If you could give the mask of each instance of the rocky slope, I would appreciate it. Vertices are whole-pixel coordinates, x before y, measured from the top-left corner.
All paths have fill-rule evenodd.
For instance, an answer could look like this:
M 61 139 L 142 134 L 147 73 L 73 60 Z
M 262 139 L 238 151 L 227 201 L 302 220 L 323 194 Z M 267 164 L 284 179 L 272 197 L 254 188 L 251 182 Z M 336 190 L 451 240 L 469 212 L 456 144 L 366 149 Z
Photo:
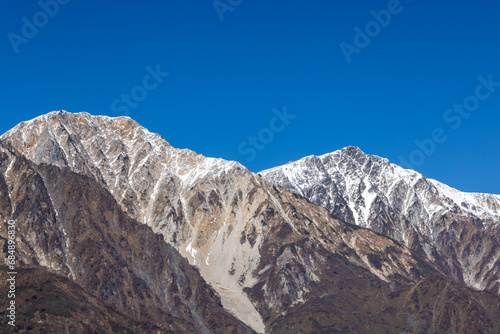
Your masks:
M 427 298 L 450 310 L 461 322 L 470 320 L 458 305 L 446 305 L 461 292 L 466 300 L 482 300 L 476 314 L 486 332 L 495 332 L 499 327 L 493 319 L 499 318 L 498 297 L 487 293 L 483 295 L 445 280 L 420 256 L 400 243 L 366 229 L 348 224 L 334 217 L 325 209 L 252 173 L 238 163 L 205 157 L 192 151 L 173 148 L 161 137 L 148 131 L 128 117 L 111 118 L 83 113 L 72 114 L 60 110 L 20 124 L 0 137 L 2 152 L 0 168 L 0 214 L 3 219 L 15 219 L 20 222 L 20 253 L 25 267 L 43 266 L 52 272 L 67 277 L 120 313 L 134 320 L 147 320 L 165 330 L 180 332 L 249 332 L 233 315 L 258 332 L 283 332 L 283 328 L 293 328 L 307 332 L 305 325 L 313 320 L 320 331 L 331 332 L 332 318 L 316 315 L 324 312 L 341 315 L 335 318 L 341 329 L 354 319 L 359 333 L 398 331 L 402 328 L 428 328 L 442 312 L 434 308 L 424 316 L 420 315 L 420 298 Z M 425 284 L 433 274 L 451 286 L 449 299 L 435 300 L 428 288 L 418 292 L 416 298 L 396 298 L 390 307 L 403 308 L 400 322 L 390 321 L 393 311 L 389 307 L 386 320 L 372 327 L 361 324 L 377 317 L 378 298 L 394 299 L 392 293 L 410 297 L 414 287 Z M 341 311 L 342 307 L 360 310 L 355 318 Z M 344 302 L 318 305 L 339 297 Z M 368 299 L 374 302 L 362 307 Z M 0 233 L 5 238 L 5 227 Z
M 115 311 L 106 305 L 99 299 L 84 291 L 81 287 L 65 277 L 57 275 L 48 271 L 42 267 L 19 270 L 16 285 L 17 300 L 22 302 L 18 303 L 17 313 L 22 316 L 16 320 L 17 330 L 3 321 L 0 324 L 0 332 L 5 333 L 24 332 L 41 333 L 110 333 L 114 332 L 125 333 L 158 333 L 175 332 L 165 330 L 148 322 L 139 323 Z M 0 318 L 5 319 L 7 315 L 8 300 L 4 297 L 9 289 L 7 283 L 7 267 L 1 267 L 0 272 Z
M 68 169 L 44 164 L 36 165 L 2 143 L 0 147 L 0 205 L 2 218 L 16 220 L 18 269 L 43 267 L 56 274 L 65 276 L 107 305 L 135 321 L 148 322 L 165 331 L 211 333 L 251 333 L 250 329 L 224 310 L 216 293 L 201 277 L 197 269 L 193 267 L 172 247 L 145 225 L 136 221 L 125 214 L 110 194 L 94 180 L 83 175 L 76 174 Z M 2 224 L 0 231 L 3 241 L 2 258 L 7 256 L 5 242 L 7 235 L 6 224 Z
M 442 272 L 454 279 L 476 289 L 500 292 L 500 196 L 496 195 L 460 192 L 437 181 L 428 179 L 416 172 L 404 169 L 380 157 L 365 154 L 356 147 L 348 147 L 341 150 L 320 156 L 311 156 L 259 173 L 274 184 L 282 186 L 326 208 L 334 215 L 350 223 L 367 228 L 397 240 L 426 257 Z
M 335 293 L 322 295 L 292 309 L 284 316 L 273 323 L 274 333 L 421 333 L 496 333 L 500 327 L 498 315 L 498 297 L 490 293 L 480 292 L 473 292 L 438 275 L 432 273 L 412 287 L 407 286 L 395 288 L 373 280 L 356 278 L 339 282 Z

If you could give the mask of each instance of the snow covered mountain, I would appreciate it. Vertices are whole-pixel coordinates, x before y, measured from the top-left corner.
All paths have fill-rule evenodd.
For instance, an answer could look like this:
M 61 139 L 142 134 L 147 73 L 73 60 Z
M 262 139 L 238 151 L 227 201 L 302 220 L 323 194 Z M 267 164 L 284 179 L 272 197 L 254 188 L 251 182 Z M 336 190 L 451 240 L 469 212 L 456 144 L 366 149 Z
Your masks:
M 439 305 L 452 303 L 456 333 L 472 328 L 490 332 L 500 329 L 500 309 L 496 303 L 497 296 L 465 289 L 439 274 L 423 257 L 396 241 L 373 232 L 344 222 L 364 215 L 364 211 L 351 211 L 349 198 L 331 192 L 346 204 L 333 203 L 332 209 L 343 219 L 334 218 L 329 211 L 288 190 L 277 186 L 235 162 L 205 157 L 189 150 L 175 148 L 159 135 L 153 134 L 128 117 L 114 118 L 56 111 L 22 123 L 0 137 L 0 217 L 19 221 L 21 263 L 28 268 L 40 266 L 77 283 L 85 291 L 136 321 L 147 319 L 155 326 L 181 332 L 222 332 L 245 333 L 250 331 L 239 320 L 257 332 L 270 333 L 356 331 L 361 333 L 416 330 L 440 326 L 449 320 L 449 308 L 432 308 L 427 312 L 420 311 L 419 299 L 439 295 Z M 0 241 L 8 236 L 4 227 L 0 232 Z M 169 320 L 167 328 L 161 321 L 166 313 Z M 466 312 L 464 305 L 473 305 L 474 311 Z M 415 237 L 408 234 L 408 244 Z
M 364 227 L 395 239 L 426 256 L 439 270 L 453 278 L 479 290 L 488 289 L 498 293 L 500 289 L 500 251 L 499 247 L 500 225 L 500 195 L 461 192 L 435 180 L 428 179 L 415 171 L 404 169 L 383 158 L 364 154 L 358 147 L 346 147 L 344 149 L 320 156 L 309 156 L 293 162 L 261 172 L 260 174 L 273 183 L 284 187 L 327 209 L 334 215 L 349 223 Z

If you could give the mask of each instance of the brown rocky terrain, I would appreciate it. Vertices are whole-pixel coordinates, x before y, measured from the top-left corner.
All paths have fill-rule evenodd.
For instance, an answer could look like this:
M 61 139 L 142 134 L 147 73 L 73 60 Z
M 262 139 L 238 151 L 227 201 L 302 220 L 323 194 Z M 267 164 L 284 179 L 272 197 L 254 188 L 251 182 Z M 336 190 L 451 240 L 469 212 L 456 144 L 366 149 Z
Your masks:
M 460 286 L 438 274 L 431 274 L 415 285 L 395 288 L 374 279 L 366 278 L 346 279 L 336 282 L 338 286 L 335 292 L 314 298 L 305 303 L 293 308 L 286 314 L 270 325 L 273 333 L 434 333 L 497 333 L 500 326 L 500 319 L 498 315 L 499 299 L 493 294 L 485 292 L 474 292 L 464 286 Z
M 146 321 L 141 323 L 133 320 L 117 312 L 112 308 L 104 304 L 101 300 L 86 292 L 78 285 L 68 278 L 54 274 L 41 267 L 19 270 L 16 283 L 16 298 L 19 307 L 17 311 L 18 316 L 15 329 L 2 320 L 0 327 L 2 333 L 50 333 L 139 333 L 174 333 L 174 331 L 167 331 Z M 1 267 L 0 272 L 0 315 L 1 319 L 6 319 L 7 299 L 7 267 Z

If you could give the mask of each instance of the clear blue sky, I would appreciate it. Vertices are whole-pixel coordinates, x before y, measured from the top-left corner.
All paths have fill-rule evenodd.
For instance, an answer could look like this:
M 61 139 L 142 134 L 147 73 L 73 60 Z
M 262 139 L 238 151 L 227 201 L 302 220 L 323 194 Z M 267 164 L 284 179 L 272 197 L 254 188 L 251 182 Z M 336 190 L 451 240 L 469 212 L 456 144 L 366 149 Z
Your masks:
M 165 0 L 128 1 L 60 0 L 59 8 L 46 7 L 47 15 L 36 1 L 4 0 L 0 13 L 2 86 L 0 92 L 2 104 L 0 132 L 4 132 L 20 122 L 53 110 L 84 111 L 94 114 L 116 116 L 127 114 L 152 131 L 159 133 L 175 147 L 189 148 L 205 155 L 239 161 L 255 172 L 312 154 L 320 155 L 350 145 L 358 146 L 367 153 L 379 155 L 399 164 L 405 159 L 419 172 L 464 191 L 500 193 L 498 170 L 500 163 L 500 86 L 480 87 L 479 75 L 500 83 L 500 3 L 496 1 L 459 1 L 401 0 L 398 6 L 394 1 L 308 1 L 219 0 L 215 9 L 213 1 Z M 276 109 L 282 113 L 285 106 L 288 114 L 297 115 L 285 124 L 275 116 Z M 472 112 L 446 111 L 465 100 Z M 161 74 L 157 81 L 148 74 L 155 71 L 158 63 Z M 427 155 L 414 141 L 427 142 Z M 356 26 L 364 34 L 369 33 L 369 42 L 355 31 Z M 132 93 L 136 100 L 124 101 L 121 97 Z M 380 13 L 376 24 L 371 10 Z M 254 136 L 258 142 L 251 143 L 248 136 Z

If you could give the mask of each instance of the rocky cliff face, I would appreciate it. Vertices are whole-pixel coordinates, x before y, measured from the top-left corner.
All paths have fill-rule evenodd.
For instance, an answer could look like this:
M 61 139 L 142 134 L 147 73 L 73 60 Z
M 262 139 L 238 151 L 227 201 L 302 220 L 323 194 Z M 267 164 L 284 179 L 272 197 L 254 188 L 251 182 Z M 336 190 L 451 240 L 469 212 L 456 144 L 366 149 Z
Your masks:
M 415 252 L 396 241 L 333 217 L 328 210 L 249 171 L 238 163 L 205 157 L 192 151 L 173 148 L 161 137 L 148 131 L 129 118 L 113 118 L 61 112 L 50 113 L 19 125 L 1 137 L 0 204 L 2 218 L 20 221 L 19 248 L 24 267 L 47 267 L 51 272 L 68 278 L 127 317 L 179 332 L 249 332 L 239 320 L 258 332 L 283 332 L 283 328 L 304 328 L 294 322 L 309 323 L 313 318 L 317 327 L 328 331 L 332 323 L 329 317 L 317 317 L 316 310 L 324 313 L 319 305 L 336 296 L 343 296 L 345 304 L 356 310 L 368 299 L 397 292 L 404 296 L 436 270 Z M 384 322 L 378 327 L 383 331 L 411 328 L 418 302 L 402 298 L 395 301 L 391 307 L 408 306 L 400 323 Z M 499 315 L 498 307 L 493 307 L 497 296 L 486 294 L 487 304 L 476 311 L 486 319 Z M 356 215 L 345 204 L 335 204 L 345 220 Z M 358 314 L 374 313 L 378 305 L 373 302 Z M 328 312 L 339 312 L 340 303 L 328 303 Z M 498 324 L 491 320 L 484 328 L 493 332 Z M 343 326 L 352 319 L 345 314 L 338 319 Z M 472 290 L 464 289 L 467 298 L 479 298 Z M 359 325 L 358 332 L 372 332 L 369 327 Z M 422 319 L 422 329 L 430 325 Z M 427 295 L 428 289 L 418 295 Z M 5 228 L 0 235 L 6 237 Z
M 348 147 L 341 150 L 321 156 L 311 156 L 285 165 L 261 172 L 264 177 L 269 180 L 307 198 L 313 202 L 326 208 L 334 215 L 350 223 L 365 227 L 397 240 L 426 257 L 442 272 L 452 278 L 476 289 L 500 292 L 500 251 L 499 247 L 500 217 L 500 196 L 496 195 L 460 192 L 434 180 L 427 179 L 419 173 L 399 167 L 382 158 L 365 154 L 357 147 Z

